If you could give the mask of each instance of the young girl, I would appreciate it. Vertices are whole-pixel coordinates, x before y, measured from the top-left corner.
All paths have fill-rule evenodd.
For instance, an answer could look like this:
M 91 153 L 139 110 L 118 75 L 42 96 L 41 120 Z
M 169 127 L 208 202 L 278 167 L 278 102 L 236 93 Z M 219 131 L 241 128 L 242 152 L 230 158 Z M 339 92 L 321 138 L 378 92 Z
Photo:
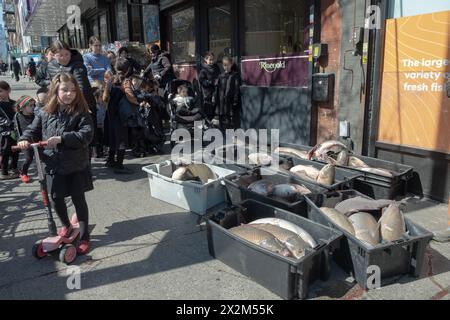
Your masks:
M 73 229 L 69 219 L 65 199 L 70 196 L 75 207 L 80 227 L 80 241 L 77 250 L 79 254 L 86 254 L 90 247 L 88 225 L 89 221 L 88 217 L 89 213 L 84 193 L 93 190 L 93 183 L 89 160 L 89 145 L 93 139 L 94 127 L 87 103 L 74 76 L 66 73 L 62 73 L 55 76 L 51 84 L 48 102 L 42 111 L 38 113 L 33 122 L 24 133 L 20 139 L 19 146 L 22 150 L 30 149 L 30 141 L 48 141 L 48 146 L 43 152 L 48 190 L 52 204 L 63 226 L 59 231 L 59 235 L 63 237 L 69 237 Z
M 4 81 L 0 81 L 0 150 L 2 171 L 0 175 L 0 180 L 7 180 L 16 179 L 19 177 L 19 173 L 17 169 L 18 165 L 19 153 L 13 153 L 11 147 L 16 145 L 16 140 L 17 140 L 14 128 L 14 121 L 15 112 L 14 107 L 15 101 L 10 99 L 11 88 L 8 83 Z M 9 170 L 9 160 L 12 160 L 11 168 L 12 172 L 10 175 Z
M 240 75 L 234 70 L 235 66 L 232 58 L 228 56 L 224 56 L 222 60 L 224 71 L 219 77 L 218 86 L 218 98 L 217 113 L 220 118 L 220 128 L 223 132 L 227 129 L 232 128 L 237 130 L 240 126 Z
M 199 75 L 199 81 L 201 85 L 203 96 L 203 109 L 207 116 L 209 120 L 213 119 L 215 115 L 215 102 L 214 95 L 216 91 L 217 84 L 220 73 L 220 70 L 218 66 L 214 61 L 214 57 L 215 57 L 213 52 L 207 52 L 204 58 L 204 63 L 201 71 Z
M 32 97 L 28 96 L 23 96 L 18 99 L 16 103 L 16 108 L 17 112 L 14 119 L 16 131 L 18 137 L 21 137 L 30 124 L 31 125 L 35 118 L 34 113 L 36 101 Z M 30 181 L 28 174 L 28 170 L 33 160 L 34 156 L 33 150 L 30 149 L 25 151 L 25 160 L 22 166 L 20 173 L 20 177 L 22 182 L 28 184 Z

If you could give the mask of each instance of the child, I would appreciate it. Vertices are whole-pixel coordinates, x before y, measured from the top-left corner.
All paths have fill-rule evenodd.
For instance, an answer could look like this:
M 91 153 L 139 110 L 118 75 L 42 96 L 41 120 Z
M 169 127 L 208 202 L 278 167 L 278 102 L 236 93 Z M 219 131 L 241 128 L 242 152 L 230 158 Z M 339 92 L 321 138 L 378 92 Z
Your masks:
M 0 81 L 0 150 L 2 171 L 0 175 L 0 180 L 10 180 L 19 178 L 18 165 L 19 154 L 12 152 L 12 146 L 15 146 L 17 140 L 16 133 L 14 129 L 14 121 L 15 112 L 14 107 L 15 101 L 10 99 L 11 87 L 6 81 Z M 12 172 L 10 175 L 9 170 L 9 160 L 12 160 L 11 168 Z
M 219 77 L 218 86 L 218 98 L 217 113 L 219 116 L 220 124 L 220 128 L 224 133 L 226 129 L 232 128 L 237 130 L 240 126 L 240 75 L 234 70 L 235 66 L 232 58 L 228 56 L 224 56 L 222 60 L 224 71 Z
M 89 112 L 89 108 L 76 79 L 72 74 L 62 73 L 54 77 L 51 84 L 48 102 L 44 108 L 35 118 L 31 126 L 25 131 L 20 139 L 19 146 L 22 150 L 30 149 L 30 141 L 47 141 L 49 146 L 43 151 L 44 157 L 47 184 L 52 204 L 63 226 L 58 233 L 60 237 L 69 237 L 73 229 L 69 219 L 65 199 L 70 196 L 75 207 L 80 227 L 80 240 L 77 250 L 80 255 L 86 254 L 89 250 L 90 246 L 88 226 L 89 220 L 89 212 L 84 193 L 93 190 L 92 174 L 90 168 L 89 145 L 94 137 L 94 127 L 92 118 Z
M 25 131 L 32 123 L 35 117 L 34 113 L 35 107 L 35 100 L 28 96 L 22 96 L 17 100 L 16 104 L 16 108 L 17 112 L 14 119 L 16 131 L 18 137 L 22 136 Z M 27 184 L 31 181 L 28 175 L 28 170 L 33 160 L 34 156 L 33 150 L 30 149 L 25 151 L 25 160 L 22 166 L 20 173 L 20 178 L 23 183 Z
M 202 89 L 203 97 L 203 109 L 209 120 L 213 119 L 215 115 L 215 104 L 216 102 L 214 97 L 216 90 L 218 79 L 220 74 L 220 70 L 218 66 L 214 61 L 214 57 L 215 57 L 213 52 L 206 52 L 204 59 L 204 63 L 201 71 L 199 75 L 199 81 Z
M 192 116 L 194 117 L 193 121 L 201 120 L 202 117 L 200 113 L 198 108 L 194 108 L 194 98 L 189 95 L 188 86 L 182 85 L 177 89 L 178 93 L 173 100 L 176 104 L 177 107 L 176 112 L 179 116 Z
M 46 87 L 41 87 L 41 88 L 37 90 L 35 101 L 35 108 L 34 113 L 37 114 L 45 105 L 47 100 L 48 94 L 48 88 Z
M 106 112 L 106 108 L 103 101 L 103 93 L 104 89 L 101 85 L 100 87 L 96 88 L 94 94 L 95 97 L 97 102 L 97 126 L 96 131 L 97 137 L 96 154 L 96 158 L 103 158 L 104 156 L 104 148 L 103 144 L 104 132 L 104 124 Z

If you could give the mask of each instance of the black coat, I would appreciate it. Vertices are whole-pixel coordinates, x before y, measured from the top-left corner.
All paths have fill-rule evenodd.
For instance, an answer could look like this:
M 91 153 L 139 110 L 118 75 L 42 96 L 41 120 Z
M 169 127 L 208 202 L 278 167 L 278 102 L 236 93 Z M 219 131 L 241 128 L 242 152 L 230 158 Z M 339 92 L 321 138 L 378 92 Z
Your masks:
M 41 87 L 49 87 L 51 82 L 51 79 L 50 79 L 48 74 L 47 73 L 48 64 L 50 64 L 46 61 L 43 61 L 37 70 L 35 83 Z
M 155 76 L 159 76 L 162 78 L 159 81 L 160 88 L 165 89 L 168 84 L 173 80 L 176 79 L 175 72 L 174 74 L 173 66 L 170 60 L 168 53 L 161 52 L 156 58 L 152 59 L 150 65 L 145 69 L 144 73 L 148 78 L 150 74 L 150 71 L 154 78 Z
M 96 115 L 96 102 L 88 77 L 87 72 L 82 55 L 76 50 L 71 50 L 72 58 L 67 66 L 63 66 L 59 64 L 56 60 L 52 60 L 48 65 L 47 70 L 47 78 L 52 79 L 59 73 L 63 72 L 72 74 L 76 78 L 81 90 L 92 113 Z
M 220 70 L 217 64 L 209 65 L 204 64 L 201 71 L 199 75 L 199 81 L 201 85 L 202 89 L 203 96 L 204 102 L 208 103 L 212 103 L 213 97 L 216 90 L 216 82 L 220 75 Z
M 123 124 L 121 117 L 120 107 L 120 103 L 122 99 L 126 99 L 125 93 L 118 87 L 114 86 L 111 89 L 109 101 L 105 119 L 104 128 L 105 135 L 104 136 L 104 144 L 109 147 L 113 150 L 121 150 L 125 149 L 128 145 L 128 127 Z
M 240 105 L 240 87 L 241 83 L 239 73 L 233 71 L 229 73 L 223 73 L 219 76 L 218 93 L 217 95 L 218 99 L 217 110 L 217 114 L 221 116 L 230 116 L 234 110 L 238 109 Z
M 46 165 L 46 171 L 51 174 L 66 175 L 86 170 L 90 164 L 89 145 L 94 137 L 94 126 L 91 115 L 88 113 L 69 114 L 65 112 L 60 112 L 53 115 L 41 110 L 36 116 L 33 122 L 23 134 L 19 141 L 45 141 L 54 136 L 61 136 L 63 142 L 54 149 L 45 149 L 43 153 L 43 160 Z
M 34 120 L 35 116 L 34 114 L 30 115 L 25 115 L 19 112 L 15 115 L 14 123 L 15 121 L 15 129 L 17 133 L 18 137 L 20 137 L 32 123 Z
M 0 102 L 0 136 L 10 136 L 14 129 L 14 119 L 15 113 L 14 109 L 15 101 L 11 100 L 8 102 Z

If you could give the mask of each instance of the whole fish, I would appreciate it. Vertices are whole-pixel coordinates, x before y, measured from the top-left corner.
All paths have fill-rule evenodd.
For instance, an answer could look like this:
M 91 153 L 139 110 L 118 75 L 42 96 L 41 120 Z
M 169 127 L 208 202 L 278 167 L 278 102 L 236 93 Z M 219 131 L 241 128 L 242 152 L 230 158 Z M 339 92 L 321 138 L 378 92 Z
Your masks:
M 298 259 L 302 258 L 306 254 L 305 249 L 310 247 L 302 238 L 295 233 L 277 226 L 268 224 L 253 224 L 252 226 L 256 228 L 270 233 L 276 237 L 279 241 L 287 247 L 294 257 Z
M 271 182 L 263 180 L 259 180 L 249 185 L 248 188 L 251 191 L 261 195 L 266 196 L 266 197 L 271 195 L 273 190 L 273 185 Z
M 392 204 L 394 202 L 391 200 L 377 200 L 367 199 L 360 196 L 352 198 L 343 201 L 339 203 L 334 208 L 344 214 L 365 211 L 378 211 Z
M 267 218 L 263 219 L 259 219 L 249 224 L 251 225 L 256 224 L 269 224 L 281 227 L 281 228 L 286 229 L 298 235 L 307 243 L 313 248 L 317 247 L 317 243 L 311 235 L 305 230 L 299 226 L 292 223 L 288 221 L 276 218 Z
M 328 185 L 330 186 L 334 184 L 335 180 L 336 169 L 334 165 L 327 164 L 321 171 L 320 170 L 317 180 L 317 182 L 324 185 Z
M 304 186 L 293 184 L 278 184 L 280 185 L 275 185 L 273 188 L 272 195 L 277 198 L 290 202 L 298 200 L 299 195 L 311 194 L 310 190 Z
M 365 172 L 366 172 L 379 175 L 382 176 L 392 178 L 393 176 L 392 172 L 389 171 L 384 169 L 378 168 L 358 168 L 361 170 Z
M 380 242 L 380 235 L 379 226 L 377 222 L 373 216 L 368 213 L 363 212 L 359 212 L 350 216 L 349 219 L 353 225 L 355 232 L 355 236 L 356 238 L 369 244 L 372 246 L 377 246 Z
M 248 158 L 250 163 L 250 164 L 260 166 L 270 166 L 273 160 L 271 156 L 267 154 L 261 153 L 252 153 L 254 154 L 250 154 Z
M 379 221 L 381 228 L 381 237 L 383 241 L 389 242 L 393 241 L 400 240 L 406 232 L 406 225 L 404 217 L 402 212 L 398 203 L 394 203 L 387 208 L 383 213 L 381 218 Z
M 195 178 L 194 174 L 186 167 L 181 167 L 179 168 L 173 172 L 172 177 L 172 179 L 179 181 L 187 181 L 194 180 Z
M 217 175 L 208 166 L 204 164 L 189 164 L 187 168 L 194 176 L 195 177 L 199 178 L 202 183 L 206 184 L 211 181 L 217 179 Z
M 352 223 L 351 222 L 345 215 L 335 209 L 324 207 L 320 208 L 320 210 L 333 222 L 340 227 L 348 232 L 353 235 L 355 235 L 355 230 Z
M 339 166 L 347 166 L 349 161 L 349 156 L 350 158 L 349 151 L 347 150 L 343 150 L 338 154 L 337 159 L 335 164 Z
M 268 250 L 279 254 L 283 256 L 288 257 L 292 256 L 291 252 L 272 234 L 266 231 L 261 230 L 249 225 L 243 225 L 228 230 L 233 234 L 252 243 Z
M 319 177 L 320 170 L 319 170 L 312 166 L 299 165 L 292 168 L 291 168 L 290 172 L 299 177 L 314 181 L 317 181 L 318 175 Z
M 308 156 L 310 160 L 312 160 L 327 161 L 329 154 L 330 153 L 337 154 L 344 150 L 348 150 L 347 146 L 342 143 L 338 141 L 330 140 L 332 141 L 327 141 L 320 144 L 315 147 L 309 152 Z
M 365 162 L 354 156 L 350 156 L 348 160 L 348 167 L 353 168 L 370 168 Z
M 299 150 L 292 148 L 287 148 L 279 147 L 274 150 L 274 153 L 285 155 L 288 155 L 300 158 L 301 159 L 308 159 L 308 152 Z

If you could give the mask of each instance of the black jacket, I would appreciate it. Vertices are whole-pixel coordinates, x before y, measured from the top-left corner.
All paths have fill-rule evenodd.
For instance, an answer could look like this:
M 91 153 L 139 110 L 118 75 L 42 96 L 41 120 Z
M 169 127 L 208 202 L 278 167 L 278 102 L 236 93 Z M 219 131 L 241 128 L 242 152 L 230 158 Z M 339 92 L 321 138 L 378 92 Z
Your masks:
M 46 61 L 43 61 L 37 70 L 35 83 L 41 87 L 49 87 L 51 82 L 51 81 L 48 74 L 47 73 L 48 64 L 50 64 Z
M 16 114 L 14 119 L 15 127 L 18 137 L 22 136 L 24 132 L 25 132 L 29 125 L 31 125 L 34 120 L 35 116 L 34 114 L 28 116 L 18 112 Z
M 9 102 L 0 102 L 0 136 L 10 136 L 14 129 L 14 119 L 15 113 L 14 109 L 15 101 L 10 100 Z
M 199 81 L 202 88 L 203 98 L 205 102 L 211 103 L 214 94 L 216 89 L 216 82 L 220 75 L 220 70 L 217 64 L 209 65 L 204 64 L 201 71 L 199 75 Z
M 21 67 L 20 63 L 16 60 L 11 64 L 11 70 L 13 70 L 13 72 L 17 74 L 21 73 Z
M 160 76 L 162 80 L 159 80 L 160 88 L 165 89 L 168 83 L 169 83 L 176 78 L 171 61 L 170 62 L 169 53 L 161 52 L 156 58 L 152 60 L 150 64 L 146 69 L 144 73 L 148 78 L 151 71 L 153 77 Z
M 94 126 L 91 115 L 87 113 L 70 114 L 63 112 L 53 115 L 41 110 L 36 116 L 33 122 L 23 134 L 19 140 L 22 141 L 45 141 L 54 136 L 62 136 L 62 143 L 54 149 L 45 149 L 43 153 L 43 160 L 46 165 L 46 171 L 51 174 L 55 174 L 66 175 L 85 170 L 89 165 L 89 145 L 93 139 L 94 131 Z
M 218 96 L 217 115 L 225 115 L 230 116 L 233 110 L 240 106 L 240 87 L 241 83 L 239 73 L 233 71 L 229 73 L 222 73 L 219 77 L 218 91 L 217 98 Z
M 75 76 L 82 92 L 85 98 L 92 113 L 96 115 L 96 103 L 90 83 L 88 77 L 87 72 L 82 55 L 76 50 L 71 50 L 72 58 L 67 66 L 63 66 L 59 64 L 56 60 L 52 60 L 48 65 L 47 70 L 47 79 L 53 79 L 57 74 L 62 72 L 69 73 Z

